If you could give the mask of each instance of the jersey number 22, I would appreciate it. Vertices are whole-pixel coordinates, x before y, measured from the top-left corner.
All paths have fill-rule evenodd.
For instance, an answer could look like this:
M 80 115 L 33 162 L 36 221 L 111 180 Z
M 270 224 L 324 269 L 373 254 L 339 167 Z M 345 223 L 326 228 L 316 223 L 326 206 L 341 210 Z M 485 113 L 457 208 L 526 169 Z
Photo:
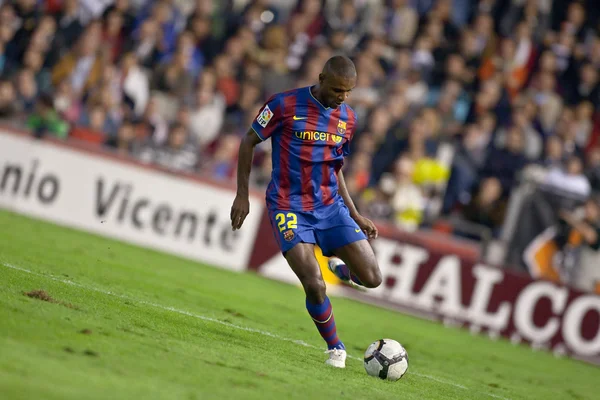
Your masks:
M 280 233 L 281 232 L 286 229 L 286 225 L 287 225 L 287 229 L 296 229 L 297 227 L 297 218 L 296 214 L 289 212 L 291 213 L 283 214 L 285 213 L 280 213 L 276 214 L 275 218 L 276 218 L 279 229 Z

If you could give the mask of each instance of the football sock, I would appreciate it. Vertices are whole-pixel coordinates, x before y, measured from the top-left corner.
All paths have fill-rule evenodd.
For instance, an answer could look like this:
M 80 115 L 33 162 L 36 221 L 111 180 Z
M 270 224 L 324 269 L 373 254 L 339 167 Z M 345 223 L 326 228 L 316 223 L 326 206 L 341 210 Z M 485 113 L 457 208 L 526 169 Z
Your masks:
M 355 283 L 359 285 L 364 286 L 355 274 L 351 273 L 349 269 L 346 264 L 340 264 L 336 266 L 335 271 L 335 275 L 342 280 L 345 281 L 351 280 Z
M 329 299 L 326 295 L 325 300 L 322 304 L 313 304 L 306 298 L 306 307 L 308 312 L 312 318 L 319 332 L 328 345 L 328 349 L 345 349 L 345 347 L 341 340 L 338 338 L 335 321 L 331 304 Z

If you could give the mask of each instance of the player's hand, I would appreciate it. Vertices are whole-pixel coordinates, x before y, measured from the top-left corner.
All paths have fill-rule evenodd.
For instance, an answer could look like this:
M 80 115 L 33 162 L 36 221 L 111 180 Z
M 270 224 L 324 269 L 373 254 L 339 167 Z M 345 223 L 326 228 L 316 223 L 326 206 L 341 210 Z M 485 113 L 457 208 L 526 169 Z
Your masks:
M 233 231 L 240 229 L 245 219 L 249 213 L 249 200 L 247 195 L 245 196 L 237 194 L 232 206 L 230 215 L 232 227 Z
M 374 223 L 369 219 L 361 216 L 360 216 L 355 219 L 355 220 L 358 225 L 365 233 L 369 239 L 373 239 L 378 237 L 378 230 Z

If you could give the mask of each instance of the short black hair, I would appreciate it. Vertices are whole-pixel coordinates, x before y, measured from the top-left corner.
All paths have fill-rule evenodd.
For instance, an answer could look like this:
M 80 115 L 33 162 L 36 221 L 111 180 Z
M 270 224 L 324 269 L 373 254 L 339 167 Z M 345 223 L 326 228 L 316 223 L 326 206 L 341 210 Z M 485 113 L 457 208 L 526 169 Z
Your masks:
M 336 76 L 346 78 L 355 78 L 357 75 L 356 68 L 352 60 L 346 56 L 341 55 L 337 55 L 330 58 L 324 65 L 322 73 L 327 76 Z
M 38 99 L 38 103 L 43 107 L 50 108 L 54 108 L 54 100 L 52 96 L 48 93 L 42 93 Z

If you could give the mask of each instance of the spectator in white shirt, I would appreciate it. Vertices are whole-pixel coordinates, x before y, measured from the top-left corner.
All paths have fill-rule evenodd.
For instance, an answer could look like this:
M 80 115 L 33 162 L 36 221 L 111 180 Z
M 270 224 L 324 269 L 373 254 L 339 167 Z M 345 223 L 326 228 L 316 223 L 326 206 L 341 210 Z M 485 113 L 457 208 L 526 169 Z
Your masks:
M 565 169 L 555 167 L 550 170 L 546 177 L 545 184 L 553 188 L 568 192 L 572 194 L 584 197 L 588 197 L 591 192 L 591 187 L 589 181 L 583 173 L 583 164 L 581 159 L 577 156 L 573 156 L 567 161 Z
M 192 134 L 202 148 L 214 141 L 218 135 L 223 124 L 226 105 L 223 97 L 216 89 L 214 80 L 206 79 L 202 79 L 196 94 L 195 105 L 192 107 L 190 115 L 190 128 Z M 204 70 L 203 75 L 211 73 L 208 70 Z

